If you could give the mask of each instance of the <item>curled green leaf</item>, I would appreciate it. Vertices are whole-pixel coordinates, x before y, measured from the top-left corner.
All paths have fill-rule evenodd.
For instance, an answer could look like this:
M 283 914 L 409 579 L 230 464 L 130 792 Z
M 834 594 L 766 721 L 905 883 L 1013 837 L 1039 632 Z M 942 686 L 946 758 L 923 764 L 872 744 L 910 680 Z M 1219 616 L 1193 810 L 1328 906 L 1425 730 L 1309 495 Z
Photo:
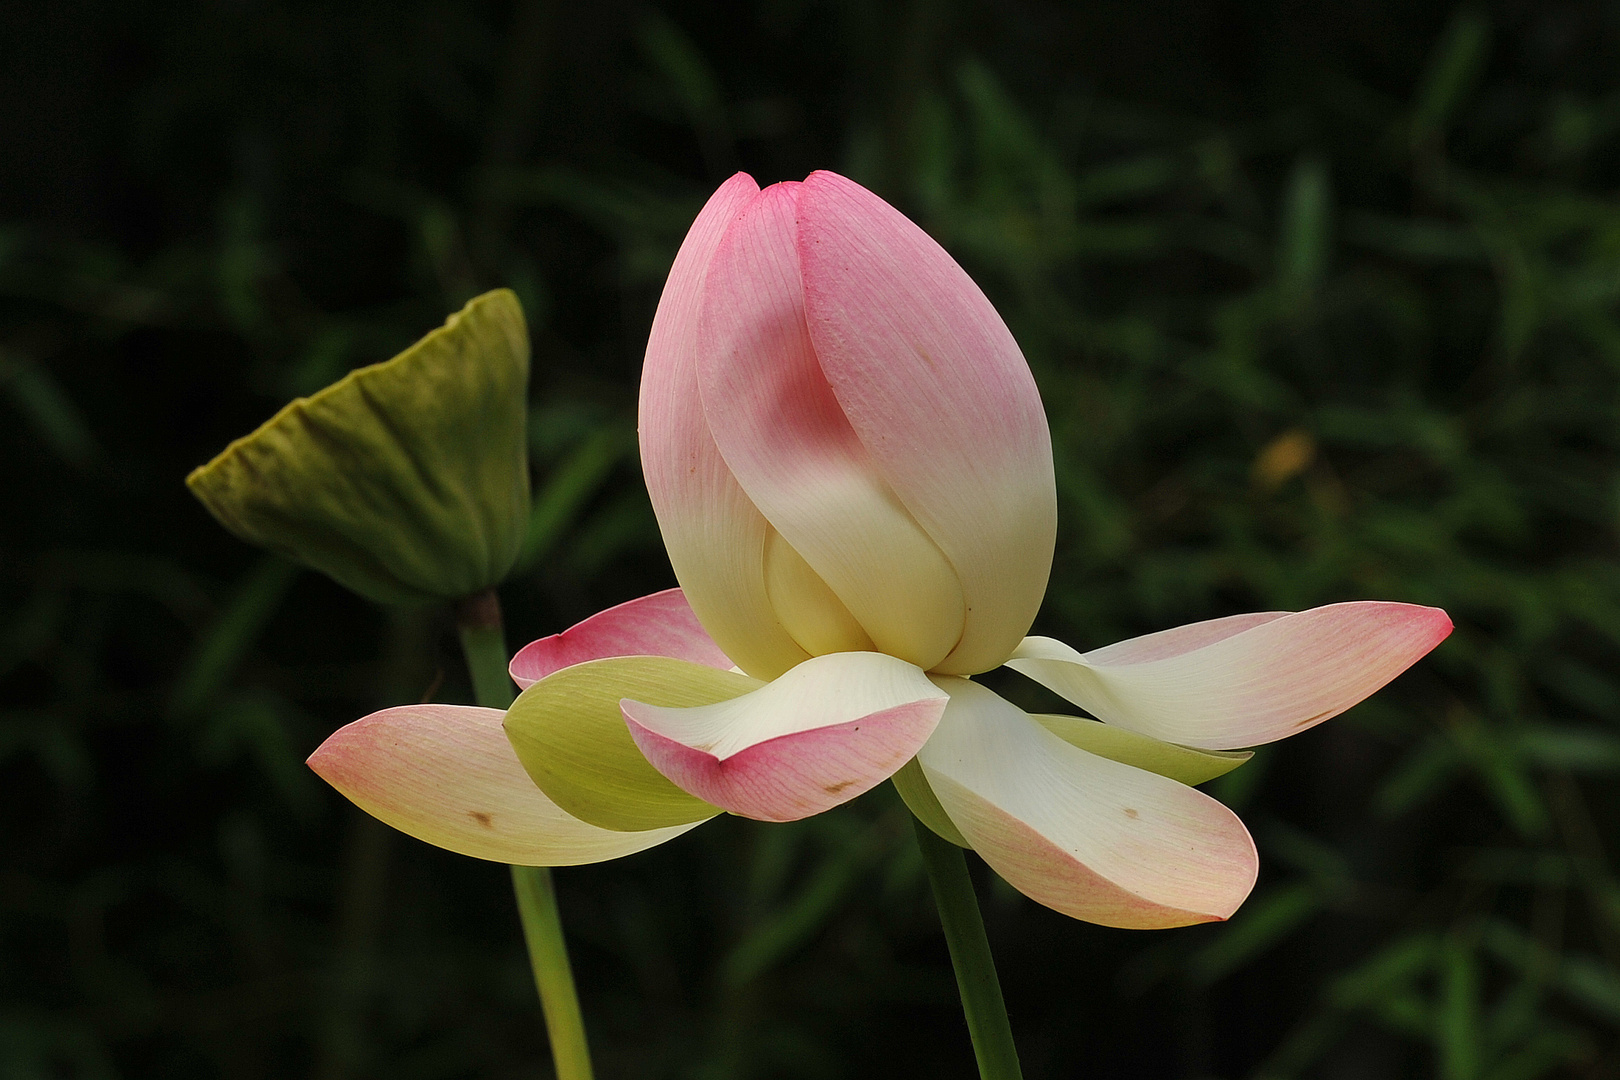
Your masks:
M 226 528 L 243 539 L 314 567 L 360 594 L 380 603 L 422 603 L 464 597 L 500 583 L 517 559 L 527 525 L 530 499 L 526 439 L 529 344 L 521 306 L 509 290 L 495 290 L 474 299 L 443 325 L 388 362 L 361 368 L 311 397 L 298 399 L 187 478 L 188 486 Z

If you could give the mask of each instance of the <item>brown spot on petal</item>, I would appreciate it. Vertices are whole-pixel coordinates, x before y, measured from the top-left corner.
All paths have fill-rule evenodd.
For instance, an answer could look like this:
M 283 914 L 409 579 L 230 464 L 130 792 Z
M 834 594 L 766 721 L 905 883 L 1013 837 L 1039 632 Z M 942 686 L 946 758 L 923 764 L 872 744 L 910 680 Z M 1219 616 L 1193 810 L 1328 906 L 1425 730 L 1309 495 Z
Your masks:
M 1139 818 L 1139 813 L 1136 809 L 1130 808 L 1125 808 L 1124 813 L 1127 817 L 1133 820 Z
M 467 814 L 485 828 L 493 828 L 493 817 L 492 813 L 484 811 L 470 810 Z
M 834 784 L 824 786 L 824 790 L 829 794 L 837 794 L 854 783 L 854 780 L 845 780 Z

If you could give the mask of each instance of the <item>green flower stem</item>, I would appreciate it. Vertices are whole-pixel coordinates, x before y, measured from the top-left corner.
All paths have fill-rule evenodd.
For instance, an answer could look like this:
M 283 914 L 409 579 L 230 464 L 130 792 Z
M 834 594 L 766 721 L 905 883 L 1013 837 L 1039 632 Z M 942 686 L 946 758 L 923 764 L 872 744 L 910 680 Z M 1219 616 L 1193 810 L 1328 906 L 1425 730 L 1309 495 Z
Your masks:
M 953 965 L 969 1031 L 982 1080 L 1021 1080 L 1020 1066 L 982 917 L 962 849 L 938 836 L 920 820 L 914 819 L 915 831 L 934 894 Z
M 493 590 L 487 590 L 457 602 L 455 609 L 455 619 L 464 655 L 472 679 L 476 704 L 490 708 L 507 709 L 514 699 L 513 686 L 508 670 L 509 658 L 505 645 L 501 610 L 498 598 Z
M 558 1080 L 591 1080 L 593 1073 L 585 1029 L 564 939 L 550 868 L 513 865 L 510 869 L 534 977 L 539 993 Z
M 592 1080 L 593 1073 L 583 1018 L 568 958 L 550 868 L 514 865 L 510 867 L 515 895 L 537 989 L 539 993 L 558 1080 Z M 475 698 L 480 706 L 506 709 L 513 700 L 499 601 L 491 589 L 458 602 L 455 611 L 458 632 L 474 686 Z

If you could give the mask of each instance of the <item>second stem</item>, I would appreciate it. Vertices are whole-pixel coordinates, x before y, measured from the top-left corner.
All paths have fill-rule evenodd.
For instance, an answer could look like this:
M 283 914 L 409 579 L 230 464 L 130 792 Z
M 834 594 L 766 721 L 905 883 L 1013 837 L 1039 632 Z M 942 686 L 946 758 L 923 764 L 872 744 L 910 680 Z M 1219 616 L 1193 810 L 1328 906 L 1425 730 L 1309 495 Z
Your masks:
M 535 982 L 538 990 L 558 1080 L 592 1080 L 593 1072 L 583 1018 L 568 958 L 550 868 L 513 865 L 511 869 L 513 885 Z M 455 608 L 457 630 L 472 680 L 477 705 L 505 710 L 513 701 L 499 600 L 492 589 L 460 601 Z

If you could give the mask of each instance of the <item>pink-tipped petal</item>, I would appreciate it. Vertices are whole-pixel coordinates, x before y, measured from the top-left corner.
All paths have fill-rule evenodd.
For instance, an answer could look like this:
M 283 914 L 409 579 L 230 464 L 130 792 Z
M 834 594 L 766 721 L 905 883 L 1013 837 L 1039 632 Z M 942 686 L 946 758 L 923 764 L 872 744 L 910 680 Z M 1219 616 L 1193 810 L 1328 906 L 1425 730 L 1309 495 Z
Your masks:
M 812 658 L 759 690 L 728 701 L 691 708 L 661 708 L 626 699 L 620 707 L 637 746 L 657 769 L 687 792 L 735 814 L 767 821 L 797 820 L 852 799 L 887 778 L 908 761 L 934 730 L 948 698 L 917 667 L 879 653 L 838 653 Z
M 867 450 L 848 423 L 821 369 L 806 328 L 796 238 L 797 184 L 779 184 L 765 190 L 737 219 L 718 247 L 705 283 L 700 334 L 699 388 L 708 425 L 727 465 L 750 499 L 845 608 L 877 649 L 929 669 L 949 653 L 962 635 L 964 605 L 955 570 L 877 472 Z M 814 611 L 797 612 L 783 600 L 814 604 L 814 590 L 794 590 L 791 597 L 773 595 L 776 610 L 792 633 L 798 620 L 812 625 L 818 634 L 843 622 Z M 865 642 L 852 636 L 836 644 L 841 652 L 862 649 Z M 803 645 L 808 631 L 794 634 Z
M 962 675 L 987 670 L 1003 662 L 1029 628 L 1045 592 L 1055 540 L 1056 498 L 1049 430 L 1034 379 L 1012 335 L 984 294 L 946 252 L 921 229 L 871 192 L 836 174 L 817 171 L 804 182 L 799 202 L 798 240 L 808 331 L 831 391 L 882 477 L 956 570 L 969 614 L 962 639 L 938 670 Z
M 1439 609 L 1399 603 L 1367 601 L 1329 605 L 1298 613 L 1243 616 L 1194 625 L 1082 654 L 1051 638 L 1026 638 L 1007 665 L 1042 683 L 1106 722 L 1168 742 L 1208 749 L 1227 749 L 1258 745 L 1293 735 L 1342 712 L 1381 688 L 1441 642 L 1453 628 L 1449 617 Z
M 576 865 L 620 857 L 672 839 L 699 822 L 639 832 L 619 832 L 594 827 L 563 812 L 534 785 L 520 764 L 502 728 L 503 712 L 494 709 L 432 704 L 387 708 L 337 730 L 307 760 L 311 768 L 358 807 L 389 825 L 426 842 L 472 857 L 520 865 Z
M 1093 650 L 1086 655 L 1090 662 L 1118 665 L 1142 663 L 1175 657 L 1217 642 L 1252 628 L 1288 616 L 1290 612 L 1261 612 L 1235 615 L 1185 625 L 1132 638 Z
M 1222 804 L 1173 780 L 1084 752 L 1055 736 L 1018 709 L 981 686 L 963 679 L 937 678 L 952 697 L 935 734 L 917 755 L 926 779 L 946 814 L 973 848 L 1008 882 L 1032 899 L 1078 919 L 1120 928 L 1163 928 L 1228 918 L 1250 892 L 1259 867 L 1255 847 L 1241 821 Z
M 759 193 L 752 178 L 739 173 L 720 187 L 699 214 L 676 256 L 651 328 L 640 390 L 639 435 L 645 481 L 674 570 L 696 615 L 721 648 L 743 671 L 769 680 L 807 657 L 776 619 L 767 592 L 763 565 L 770 526 L 739 487 L 720 455 L 704 419 L 697 386 L 698 317 L 704 282 L 714 251 L 729 224 Z
M 606 609 L 562 632 L 530 643 L 513 656 L 509 669 L 512 680 L 524 689 L 555 671 L 579 663 L 612 656 L 651 655 L 673 657 L 729 671 L 734 665 L 699 623 L 680 588 L 655 593 Z

